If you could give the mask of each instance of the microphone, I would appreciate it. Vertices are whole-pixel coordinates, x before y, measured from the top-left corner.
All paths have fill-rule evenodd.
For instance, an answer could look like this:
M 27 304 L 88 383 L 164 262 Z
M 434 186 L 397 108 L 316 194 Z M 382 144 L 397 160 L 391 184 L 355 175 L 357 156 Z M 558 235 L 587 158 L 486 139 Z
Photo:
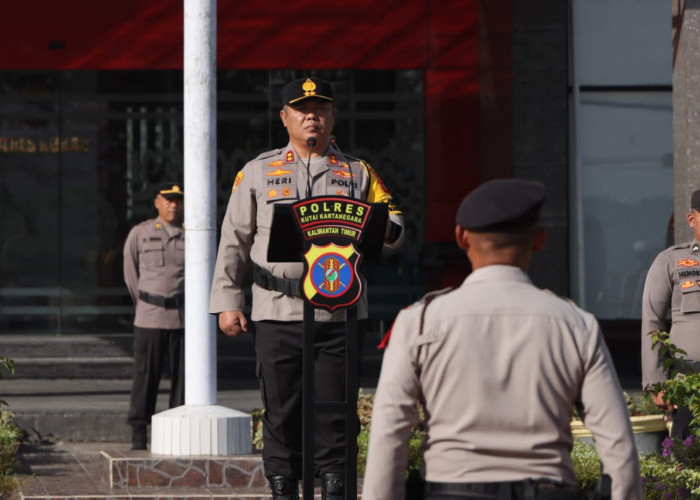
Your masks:
M 352 170 L 348 161 L 348 171 L 350 175 L 349 177 L 350 187 L 350 197 L 355 198 L 354 180 Z M 336 136 L 332 135 L 329 138 L 330 143 L 339 154 L 343 154 L 337 143 L 337 139 Z
M 314 137 L 310 137 L 306 141 L 309 148 L 309 152 L 308 159 L 306 166 L 307 176 L 306 199 L 311 197 L 311 182 L 310 165 L 312 153 L 313 149 L 317 143 L 317 139 Z

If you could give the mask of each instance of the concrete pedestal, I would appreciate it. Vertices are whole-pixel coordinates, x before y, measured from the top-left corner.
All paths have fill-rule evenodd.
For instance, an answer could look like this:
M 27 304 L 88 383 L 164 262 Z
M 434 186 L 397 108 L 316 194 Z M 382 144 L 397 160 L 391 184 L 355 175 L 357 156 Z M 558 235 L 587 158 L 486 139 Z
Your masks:
M 157 455 L 217 456 L 238 455 L 246 455 L 252 453 L 252 440 L 251 415 L 220 406 L 186 405 L 162 412 L 152 417 L 151 452 Z

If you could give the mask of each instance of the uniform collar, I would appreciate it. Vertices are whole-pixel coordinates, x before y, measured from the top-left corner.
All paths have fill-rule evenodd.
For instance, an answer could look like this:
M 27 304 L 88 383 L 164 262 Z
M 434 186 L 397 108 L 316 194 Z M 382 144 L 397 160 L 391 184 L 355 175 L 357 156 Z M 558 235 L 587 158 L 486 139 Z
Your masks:
M 519 267 L 506 265 L 489 265 L 472 272 L 464 281 L 464 285 L 485 281 L 512 281 L 531 284 L 532 282 L 528 275 L 521 269 Z
M 340 166 L 347 162 L 343 155 L 333 149 L 329 144 L 322 156 L 311 159 L 311 171 L 313 175 L 317 175 L 330 169 L 330 168 Z M 282 152 L 282 160 L 288 163 L 296 163 L 305 168 L 309 159 L 308 152 L 300 154 L 294 148 L 290 141 Z

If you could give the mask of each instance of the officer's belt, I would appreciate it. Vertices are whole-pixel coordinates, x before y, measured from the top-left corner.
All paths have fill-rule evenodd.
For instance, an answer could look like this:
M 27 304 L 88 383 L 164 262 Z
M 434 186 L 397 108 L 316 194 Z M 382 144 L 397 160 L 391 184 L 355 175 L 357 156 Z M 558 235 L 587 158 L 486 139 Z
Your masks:
M 300 280 L 294 279 L 283 278 L 275 276 L 268 271 L 255 264 L 253 272 L 254 283 L 267 290 L 277 291 L 289 296 L 301 298 Z
M 456 496 L 467 497 L 471 496 L 483 498 L 483 495 L 492 496 L 494 500 L 531 499 L 537 499 L 542 490 L 547 490 L 546 498 L 574 500 L 585 499 L 585 495 L 577 487 L 541 479 L 537 480 L 527 479 L 522 481 L 509 482 L 461 483 L 425 482 L 425 494 L 437 494 L 447 496 Z
M 139 299 L 147 303 L 168 309 L 176 309 L 184 305 L 184 294 L 180 294 L 170 297 L 153 294 L 140 290 L 139 291 Z

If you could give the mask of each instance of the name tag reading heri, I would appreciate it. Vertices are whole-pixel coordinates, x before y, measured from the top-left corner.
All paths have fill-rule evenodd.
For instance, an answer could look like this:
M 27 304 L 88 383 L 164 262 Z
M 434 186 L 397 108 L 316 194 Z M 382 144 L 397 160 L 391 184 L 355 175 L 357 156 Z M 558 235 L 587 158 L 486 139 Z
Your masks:
M 293 212 L 304 243 L 304 274 L 302 280 L 302 295 L 315 306 L 332 311 L 353 306 L 360 298 L 362 291 L 362 282 L 358 269 L 362 256 L 358 249 L 373 206 L 357 200 L 340 197 L 315 197 L 303 200 L 293 205 Z

